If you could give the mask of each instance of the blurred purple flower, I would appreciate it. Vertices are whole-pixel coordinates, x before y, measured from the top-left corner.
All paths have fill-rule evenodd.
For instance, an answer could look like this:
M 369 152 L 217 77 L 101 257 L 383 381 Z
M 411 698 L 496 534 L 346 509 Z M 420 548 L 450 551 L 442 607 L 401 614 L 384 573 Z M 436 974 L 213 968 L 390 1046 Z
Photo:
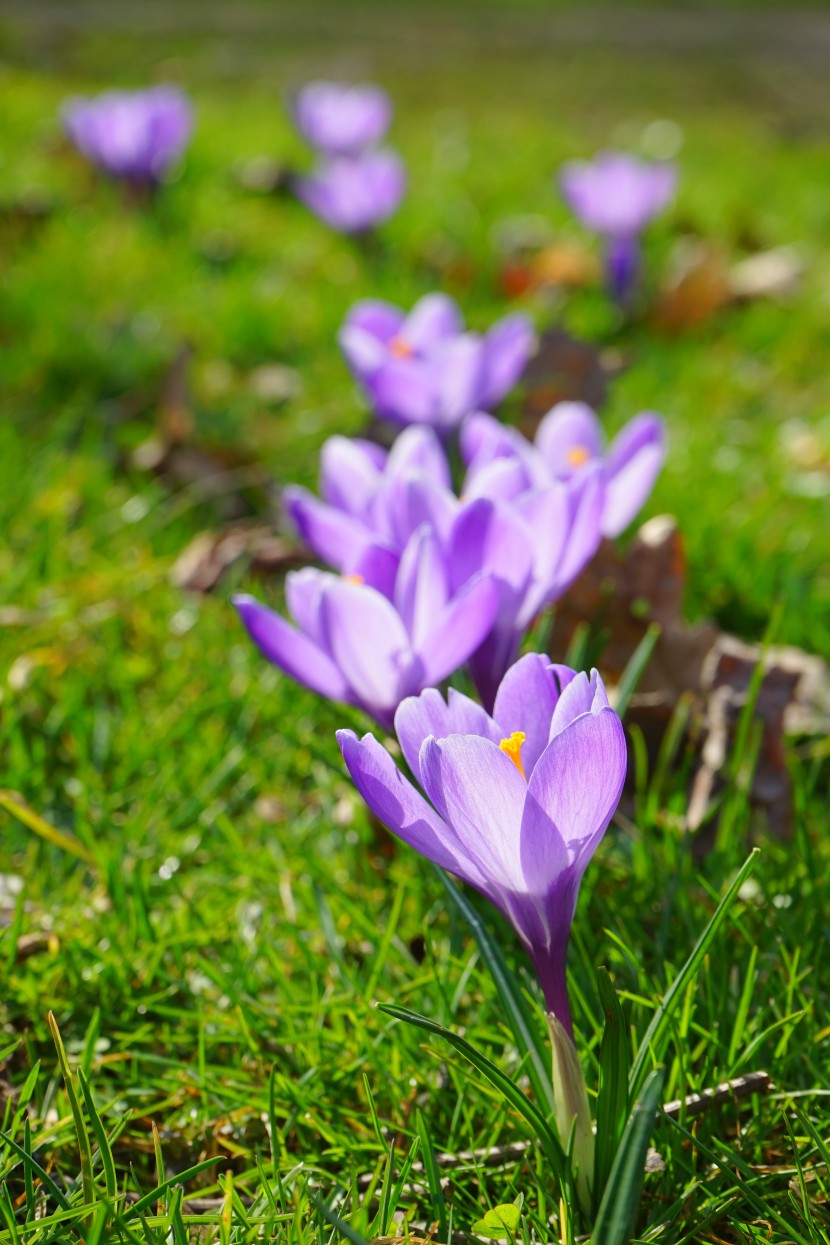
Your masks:
M 650 494 L 666 454 L 664 423 L 658 415 L 644 411 L 628 422 L 605 451 L 602 426 L 594 411 L 582 402 L 562 402 L 553 407 L 541 421 L 533 444 L 526 440 L 518 430 L 506 427 L 484 413 L 476 413 L 465 422 L 461 436 L 461 453 L 468 466 L 466 492 L 474 490 L 489 496 L 503 496 L 508 486 L 517 491 L 540 487 L 553 480 L 576 480 L 585 469 L 600 466 L 603 486 L 602 535 L 611 538 L 620 534 L 636 516 Z
M 320 499 L 299 486 L 287 486 L 283 495 L 286 508 L 302 538 L 318 557 L 341 572 L 352 572 L 369 545 L 380 545 L 399 555 L 415 531 L 426 520 L 440 533 L 446 533 L 458 503 L 451 490 L 450 469 L 444 449 L 432 427 L 412 427 L 403 431 L 389 452 L 368 441 L 335 436 L 325 441 L 320 454 Z
M 379 149 L 349 156 L 337 156 L 323 161 L 312 173 L 294 178 L 295 192 L 311 211 L 336 231 L 348 234 L 363 233 L 390 217 L 398 207 L 406 189 L 406 172 L 399 156 L 389 149 Z
M 429 424 L 444 432 L 454 429 L 469 412 L 497 404 L 520 376 L 532 351 L 535 337 L 528 317 L 517 313 L 499 320 L 483 337 L 466 331 L 456 304 L 446 294 L 434 293 L 423 297 L 408 315 L 395 306 L 378 300 L 364 300 L 351 309 L 338 338 L 351 370 L 365 390 L 376 413 L 398 424 Z
M 138 185 L 156 185 L 168 168 L 184 151 L 192 131 L 192 109 L 182 90 L 169 86 L 157 86 L 146 90 L 106 92 L 93 98 L 74 98 L 66 101 L 62 109 L 62 119 L 68 138 L 85 157 L 110 174 Z
M 341 730 L 337 736 L 345 762 L 360 794 L 374 814 L 405 842 L 485 895 L 514 926 L 536 970 L 548 1008 L 571 1037 L 572 1025 L 566 985 L 567 949 L 581 878 L 618 804 L 626 772 L 626 745 L 621 721 L 609 706 L 603 683 L 595 671 L 588 677 L 529 653 L 508 671 L 497 692 L 492 717 L 468 698 L 451 690 L 448 702 L 433 688 L 403 701 L 395 716 L 395 729 L 409 768 L 428 796 L 432 807 L 403 775 L 387 752 L 370 733 L 359 739 L 353 731 Z
M 498 591 L 487 575 L 472 576 L 457 593 L 452 591 L 446 561 L 434 533 L 425 525 L 414 534 L 399 560 L 374 547 L 366 551 L 353 576 L 343 578 L 310 568 L 286 576 L 286 600 L 296 627 L 250 596 L 236 596 L 233 601 L 249 634 L 264 656 L 300 683 L 330 699 L 359 706 L 388 728 L 402 699 L 446 678 L 462 665 L 491 628 L 498 601 Z
M 498 587 L 498 608 L 491 627 L 469 659 L 468 668 L 485 707 L 492 707 L 499 684 L 518 653 L 523 636 L 538 615 L 561 596 L 595 553 L 601 540 L 600 521 L 603 505 L 601 473 L 596 467 L 588 469 L 572 481 L 548 483 L 546 487 L 528 490 L 510 502 L 482 496 L 462 506 L 452 525 L 447 543 L 447 558 L 453 591 L 459 592 L 467 581 L 485 573 Z
M 354 85 L 323 81 L 315 81 L 305 85 L 295 95 L 293 101 L 293 113 L 298 129 L 307 142 L 326 155 L 352 155 L 379 142 L 385 135 L 390 123 L 392 110 L 388 95 L 382 88 L 372 85 Z
M 654 216 L 665 208 L 676 192 L 677 168 L 670 162 L 649 163 L 623 153 L 608 151 L 600 154 L 592 162 L 574 161 L 567 163 L 560 172 L 560 186 L 564 197 L 575 215 L 590 229 L 602 235 L 605 241 L 607 280 L 614 295 L 621 303 L 628 300 L 639 275 L 640 257 L 639 235 Z

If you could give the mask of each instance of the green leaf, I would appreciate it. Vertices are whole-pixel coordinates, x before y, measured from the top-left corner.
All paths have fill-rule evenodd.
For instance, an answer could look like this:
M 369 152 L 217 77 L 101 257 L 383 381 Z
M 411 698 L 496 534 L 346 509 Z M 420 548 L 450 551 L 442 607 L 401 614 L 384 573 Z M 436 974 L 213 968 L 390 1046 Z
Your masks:
M 73 1078 L 54 1013 L 50 1011 L 47 1018 L 57 1053 L 73 1118 L 79 1148 L 81 1167 L 83 1195 L 84 1202 L 89 1204 L 95 1201 L 95 1190 L 92 1165 L 92 1154 L 90 1141 L 80 1104 L 75 1088 Z
M 498 944 L 494 941 L 480 915 L 459 886 L 450 879 L 444 870 L 436 867 L 449 899 L 470 927 L 483 959 L 491 974 L 516 1044 L 525 1061 L 525 1068 L 538 1104 L 548 1119 L 553 1119 L 555 1109 L 550 1072 L 550 1055 L 543 1043 L 540 1032 L 516 977 L 508 968 Z
M 416 1130 L 421 1144 L 422 1160 L 429 1190 L 432 1216 L 438 1221 L 438 1239 L 445 1242 L 448 1238 L 448 1230 L 445 1199 L 436 1154 L 428 1128 L 419 1108 L 416 1112 Z
M 104 1174 L 107 1197 L 113 1199 L 117 1197 L 117 1179 L 115 1165 L 111 1147 L 99 1114 L 97 1110 L 87 1078 L 82 1069 L 78 1068 L 78 1078 L 88 1115 L 100 1150 Z
M 595 1221 L 592 1238 L 593 1245 L 624 1245 L 630 1238 L 639 1204 L 645 1170 L 645 1160 L 663 1085 L 663 1070 L 657 1069 L 650 1073 L 622 1135 Z
M 660 624 L 651 623 L 628 662 L 618 684 L 614 708 L 620 717 L 624 718 L 629 703 L 639 683 L 661 633 Z
M 520 1222 L 521 1206 L 511 1203 L 498 1205 L 487 1211 L 481 1219 L 472 1225 L 471 1230 L 476 1233 L 494 1239 L 508 1239 L 514 1236 Z
M 599 1088 L 596 1110 L 596 1139 L 593 1196 L 594 1208 L 597 1209 L 605 1189 L 625 1125 L 628 1109 L 628 1081 L 630 1062 L 628 1039 L 623 1011 L 607 970 L 602 966 L 598 971 L 598 988 L 605 1019 L 599 1059 Z
M 638 1095 L 646 1079 L 649 1063 L 661 1061 L 669 1040 L 674 1014 L 699 969 L 710 946 L 724 921 L 740 889 L 753 870 L 759 854 L 759 849 L 755 848 L 742 866 L 717 908 L 689 957 L 670 987 L 652 1018 L 636 1055 L 629 1082 L 629 1095 L 632 1100 Z
M 484 1055 L 458 1034 L 406 1008 L 389 1004 L 377 1004 L 378 1009 L 386 1014 L 445 1039 L 482 1073 L 502 1095 L 523 1117 L 537 1138 L 558 1181 L 564 1183 L 567 1173 L 567 1159 L 559 1141 L 547 1120 L 537 1106 L 518 1088 L 513 1081 Z

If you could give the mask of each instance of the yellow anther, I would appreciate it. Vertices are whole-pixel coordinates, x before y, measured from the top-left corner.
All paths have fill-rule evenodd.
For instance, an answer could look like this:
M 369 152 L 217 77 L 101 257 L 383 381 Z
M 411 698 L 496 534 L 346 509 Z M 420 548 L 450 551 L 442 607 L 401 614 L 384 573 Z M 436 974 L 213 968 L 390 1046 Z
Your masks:
M 412 346 L 401 337 L 395 336 L 389 343 L 389 351 L 395 357 L 403 359 L 409 358 L 414 355 L 414 350 Z
M 356 585 L 362 585 L 365 581 L 363 576 L 358 574 L 347 574 L 342 577 L 344 582 Z
M 526 739 L 526 733 L 519 731 L 515 731 L 509 736 L 501 740 L 498 747 L 507 755 L 514 764 L 523 778 L 526 778 L 521 758 L 521 748 Z
M 569 465 L 573 467 L 578 467 L 584 465 L 591 457 L 589 450 L 585 446 L 579 445 L 574 445 L 568 452 L 567 456 Z

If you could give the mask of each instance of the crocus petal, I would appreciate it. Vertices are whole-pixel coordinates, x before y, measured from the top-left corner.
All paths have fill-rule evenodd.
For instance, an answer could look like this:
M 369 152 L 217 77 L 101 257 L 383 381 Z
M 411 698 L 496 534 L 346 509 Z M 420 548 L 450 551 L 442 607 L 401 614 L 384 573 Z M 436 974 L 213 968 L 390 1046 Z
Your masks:
M 417 696 L 405 698 L 396 712 L 394 726 L 404 756 L 413 774 L 420 782 L 419 753 L 424 740 L 431 735 L 440 741 L 451 734 L 478 735 L 498 743 L 502 737 L 496 724 L 479 704 L 453 688 L 449 689 L 447 702 L 436 689 L 428 688 Z
M 399 308 L 383 300 L 377 299 L 366 299 L 360 301 L 350 309 L 344 327 L 360 329 L 384 345 L 400 333 L 405 320 L 405 315 Z
M 577 874 L 581 875 L 612 817 L 621 795 L 627 769 L 627 754 L 624 730 L 618 717 L 609 707 L 578 717 L 554 737 L 538 761 L 528 782 L 528 802 L 535 802 L 566 845 L 570 861 Z M 545 819 L 536 809 L 522 825 L 521 849 L 522 869 L 527 880 L 535 878 L 551 859 L 546 839 Z
M 321 647 L 325 649 L 320 620 L 320 611 L 322 599 L 325 589 L 332 581 L 332 575 L 312 567 L 307 567 L 296 571 L 289 572 L 285 580 L 285 598 L 289 613 L 302 632 Z
M 345 324 L 338 333 L 338 343 L 354 376 L 364 383 L 370 380 L 386 363 L 388 356 L 384 343 L 373 334 L 357 324 Z
M 283 495 L 284 504 L 300 536 L 320 559 L 339 570 L 343 570 L 351 566 L 372 538 L 372 534 L 361 521 L 321 501 L 306 490 L 296 486 L 286 486 Z
M 337 739 L 346 765 L 358 791 L 372 812 L 396 835 L 426 857 L 474 886 L 482 886 L 482 876 L 475 864 L 455 849 L 454 836 L 446 825 L 402 774 L 386 750 L 369 733 L 360 740 L 351 730 L 338 730 Z
M 442 427 L 451 428 L 459 424 L 462 419 L 477 407 L 484 361 L 484 347 L 481 339 L 471 334 L 466 334 L 442 343 L 431 353 L 429 361 L 436 387 L 440 423 Z
M 556 596 L 561 595 L 595 554 L 601 541 L 606 492 L 602 467 L 596 462 L 587 465 L 577 476 L 566 484 L 571 515 L 569 536 L 556 572 Z
M 430 349 L 443 339 L 456 337 L 463 332 L 463 323 L 456 304 L 449 296 L 441 293 L 431 293 L 421 298 L 412 309 L 400 331 L 400 337 L 415 351 L 422 352 Z
M 609 449 L 605 466 L 605 485 L 606 495 L 602 521 L 603 535 L 614 537 L 624 530 L 637 514 L 648 497 L 663 463 L 666 451 L 664 427 L 661 418 L 650 413 L 642 413 L 630 421 L 621 431 Z
M 441 614 L 433 620 L 433 626 L 417 650 L 423 664 L 426 682 L 439 683 L 457 670 L 479 646 L 492 629 L 498 612 L 500 596 L 498 586 L 487 574 L 483 574 L 469 581 L 449 602 Z
M 555 665 L 542 655 L 531 653 L 524 656 L 510 668 L 502 680 L 495 697 L 493 717 L 501 732 L 501 737 L 506 737 L 519 730 L 527 736 L 521 750 L 521 758 L 526 777 L 531 774 L 538 759 L 549 743 L 551 722 L 560 695 L 576 675 L 568 667 Z
M 399 423 L 436 423 L 438 419 L 437 399 L 434 379 L 430 370 L 420 359 L 398 359 L 392 360 L 388 358 L 372 379 L 371 388 L 376 408 L 379 414 Z
M 478 469 L 471 469 L 465 480 L 463 496 L 469 502 L 478 497 L 488 497 L 508 502 L 512 501 L 531 487 L 532 481 L 524 461 L 517 458 L 497 458 Z
M 392 478 L 414 473 L 422 474 L 444 488 L 451 488 L 451 477 L 446 452 L 435 431 L 430 426 L 413 426 L 403 430 L 396 439 L 389 453 L 387 468 L 387 477 Z
M 460 509 L 459 501 L 451 491 L 435 481 L 422 475 L 417 475 L 395 482 L 394 486 L 384 491 L 383 499 L 393 534 L 401 546 L 405 545 L 413 533 L 424 523 L 428 523 L 445 544 Z
M 409 639 L 400 618 L 391 603 L 371 587 L 340 581 L 331 585 L 324 597 L 321 609 L 322 634 L 334 660 L 342 671 L 357 701 L 383 723 L 390 723 L 400 699 L 425 685 L 416 671 Z
M 333 154 L 349 154 L 380 141 L 387 131 L 391 117 L 391 103 L 386 92 L 374 85 L 356 85 L 320 81 L 307 84 L 296 93 L 292 102 L 292 109 L 297 127 L 304 138 L 319 150 Z
M 486 464 L 496 458 L 506 456 L 512 456 L 515 451 L 515 446 L 510 434 L 512 430 L 493 416 L 483 411 L 474 411 L 466 417 L 460 429 L 459 441 L 463 462 L 469 466 L 474 463 Z
M 516 382 L 524 370 L 534 346 L 534 331 L 532 323 L 528 317 L 519 312 L 501 319 L 486 333 L 484 340 L 484 362 L 482 382 L 479 397 L 480 404 L 486 408 L 496 405 Z
M 382 480 L 386 454 L 381 448 L 367 441 L 339 436 L 327 438 L 320 451 L 320 488 L 324 500 L 331 505 L 349 514 L 363 517 Z
M 301 684 L 330 699 L 351 703 L 353 699 L 345 679 L 329 655 L 311 639 L 291 626 L 280 616 L 249 596 L 240 595 L 233 598 L 233 602 L 251 638 L 264 656 Z
M 394 604 L 409 635 L 413 649 L 420 652 L 426 647 L 425 642 L 442 616 L 449 597 L 449 580 L 446 563 L 437 536 L 430 526 L 425 524 L 412 536 L 401 556 L 395 591 Z
M 587 404 L 580 402 L 563 402 L 554 406 L 543 418 L 536 433 L 535 444 L 554 478 L 567 478 L 579 470 L 582 465 L 590 459 L 601 456 L 603 451 L 603 437 L 600 423 L 595 413 Z
M 401 559 L 397 552 L 378 541 L 366 545 L 354 562 L 347 567 L 348 576 L 358 582 L 362 582 L 379 592 L 385 597 L 391 600 L 394 594 Z
M 523 881 L 517 848 L 527 787 L 518 770 L 508 756 L 489 740 L 474 736 L 452 735 L 439 742 L 433 737 L 427 738 L 421 748 L 419 764 L 425 791 L 439 813 L 454 831 L 459 847 L 467 860 L 476 862 L 487 881 L 486 894 L 503 908 L 505 891 L 522 889 Z

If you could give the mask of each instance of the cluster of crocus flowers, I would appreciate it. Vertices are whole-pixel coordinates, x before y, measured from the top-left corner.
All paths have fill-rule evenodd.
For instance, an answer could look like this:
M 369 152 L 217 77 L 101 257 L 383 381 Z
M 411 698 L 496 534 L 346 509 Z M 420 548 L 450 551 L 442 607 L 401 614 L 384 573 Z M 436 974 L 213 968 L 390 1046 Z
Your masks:
M 677 174 L 676 166 L 669 162 L 647 162 L 621 152 L 605 151 L 590 162 L 574 161 L 567 163 L 560 172 L 560 189 L 570 208 L 582 223 L 601 236 L 604 242 L 606 277 L 610 291 L 621 304 L 629 303 L 638 279 L 641 259 L 640 236 L 648 223 L 669 204 L 675 193 Z
M 299 132 L 318 153 L 318 164 L 311 173 L 292 179 L 296 194 L 316 215 L 336 231 L 351 234 L 364 233 L 385 220 L 396 210 L 406 189 L 406 173 L 400 157 L 392 150 L 378 145 L 385 136 L 391 119 L 391 104 L 387 93 L 375 85 L 351 85 L 319 81 L 306 84 L 293 96 L 292 113 Z
M 460 497 L 453 491 L 447 454 L 432 427 L 413 426 L 403 431 L 390 452 L 367 442 L 333 438 L 322 447 L 321 499 L 296 486 L 285 490 L 286 509 L 306 542 L 318 556 L 346 576 L 359 576 L 394 603 L 397 599 L 399 569 L 415 550 L 429 550 L 434 562 L 428 574 L 447 584 L 449 598 L 466 591 L 470 584 L 482 579 L 493 585 L 496 603 L 485 630 L 475 628 L 476 640 L 463 659 L 485 704 L 491 705 L 501 678 L 516 656 L 523 636 L 537 614 L 559 597 L 594 554 L 601 540 L 601 521 L 605 501 L 601 467 L 592 463 L 568 480 L 549 478 L 512 495 L 489 490 L 485 471 L 478 480 L 470 476 Z M 521 473 L 523 464 L 504 462 L 504 468 Z
M 500 319 L 483 336 L 465 330 L 460 312 L 454 301 L 444 294 L 432 293 L 419 300 L 409 313 L 376 299 L 362 301 L 352 308 L 339 335 L 340 344 L 352 372 L 361 385 L 377 415 L 399 425 L 428 424 L 446 433 L 456 428 L 469 412 L 492 409 L 519 379 L 534 348 L 535 337 L 531 320 L 519 312 Z
M 66 134 L 80 153 L 111 176 L 125 181 L 137 189 L 153 189 L 186 148 L 192 129 L 192 111 L 187 97 L 178 88 L 163 85 L 141 90 L 128 91 L 112 90 L 91 98 L 72 98 L 62 108 L 62 120 Z

